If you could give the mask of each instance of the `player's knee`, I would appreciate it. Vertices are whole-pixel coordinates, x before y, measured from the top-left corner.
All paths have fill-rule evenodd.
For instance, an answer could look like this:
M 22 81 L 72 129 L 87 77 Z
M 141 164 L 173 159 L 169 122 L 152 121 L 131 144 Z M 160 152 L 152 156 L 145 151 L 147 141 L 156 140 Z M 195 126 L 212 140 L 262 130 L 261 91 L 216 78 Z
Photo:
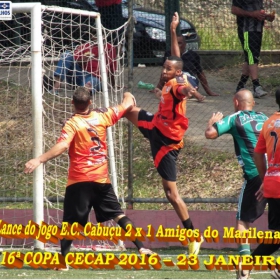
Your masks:
M 168 190 L 166 191 L 165 192 L 166 196 L 170 203 L 171 202 L 173 204 L 179 204 L 181 200 L 180 195 L 179 197 L 178 193 L 170 192 L 172 191 Z

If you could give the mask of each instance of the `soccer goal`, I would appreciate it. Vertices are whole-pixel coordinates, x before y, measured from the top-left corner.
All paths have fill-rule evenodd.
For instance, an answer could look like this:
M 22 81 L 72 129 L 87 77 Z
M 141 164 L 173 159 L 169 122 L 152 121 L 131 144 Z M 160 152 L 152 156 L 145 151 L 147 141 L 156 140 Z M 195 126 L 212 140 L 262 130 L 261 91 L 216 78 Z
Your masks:
M 52 6 L 44 6 L 39 3 L 11 3 L 13 15 L 11 20 L 0 21 L 0 86 L 1 104 L 0 137 L 2 149 L 0 149 L 1 162 L 0 167 L 1 180 L 0 195 L 1 206 L 0 219 L 12 224 L 27 224 L 30 219 L 39 225 L 43 221 L 48 224 L 60 225 L 62 217 L 62 205 L 67 178 L 68 160 L 67 153 L 37 168 L 32 176 L 23 174 L 24 163 L 31 158 L 39 155 L 48 149 L 56 142 L 63 124 L 72 114 L 71 98 L 76 86 L 76 68 L 70 70 L 60 82 L 59 87 L 54 90 L 53 86 L 56 79 L 54 75 L 59 61 L 68 54 L 72 54 L 78 46 L 86 43 L 98 45 L 98 57 L 94 58 L 98 65 L 95 75 L 101 78 L 102 91 L 93 92 L 93 102 L 96 107 L 106 107 L 120 103 L 124 88 L 124 52 L 126 24 L 117 30 L 106 30 L 101 24 L 99 13 Z M 116 194 L 124 202 L 124 178 L 123 147 L 124 125 L 122 119 L 117 125 L 109 129 L 107 142 L 109 153 L 111 179 Z M 35 239 L 14 239 L 1 237 L 0 247 L 12 248 L 19 246 L 26 248 L 33 246 L 41 249 L 47 246 Z M 95 245 L 90 242 L 75 240 L 75 246 L 81 248 L 100 245 Z

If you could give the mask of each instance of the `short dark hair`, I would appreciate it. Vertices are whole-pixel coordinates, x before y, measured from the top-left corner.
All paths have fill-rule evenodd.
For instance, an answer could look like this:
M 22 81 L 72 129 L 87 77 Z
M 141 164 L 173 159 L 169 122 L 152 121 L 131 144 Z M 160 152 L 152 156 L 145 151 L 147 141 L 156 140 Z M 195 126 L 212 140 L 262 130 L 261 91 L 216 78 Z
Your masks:
M 176 56 L 170 56 L 166 58 L 171 61 L 175 61 L 177 69 L 178 69 L 182 70 L 183 66 L 183 61 L 180 57 Z
M 278 105 L 280 109 L 280 88 L 278 88 L 275 93 L 276 102 Z
M 90 90 L 85 87 L 79 87 L 74 91 L 73 96 L 73 103 L 76 109 L 81 110 L 85 110 L 90 104 L 91 97 Z

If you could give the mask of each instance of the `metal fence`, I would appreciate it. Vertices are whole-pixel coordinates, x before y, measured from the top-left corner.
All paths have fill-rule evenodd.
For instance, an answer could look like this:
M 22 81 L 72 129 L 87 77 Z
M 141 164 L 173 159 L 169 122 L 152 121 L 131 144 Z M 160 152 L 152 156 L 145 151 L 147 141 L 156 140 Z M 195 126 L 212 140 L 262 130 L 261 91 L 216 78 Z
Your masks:
M 241 74 L 241 67 L 243 60 L 243 55 L 237 33 L 235 16 L 231 15 L 231 0 L 211 0 L 173 1 L 146 0 L 142 1 L 131 1 L 127 4 L 123 4 L 123 16 L 128 18 L 131 12 L 134 17 L 134 28 L 126 46 L 129 51 L 129 43 L 131 38 L 134 50 L 128 53 L 125 82 L 128 89 L 132 91 L 136 98 L 138 106 L 153 113 L 158 109 L 158 99 L 147 89 L 137 88 L 139 81 L 152 84 L 156 86 L 159 80 L 163 60 L 162 55 L 169 46 L 169 23 L 174 10 L 180 11 L 181 20 L 190 25 L 183 30 L 190 48 L 195 49 L 200 56 L 202 66 L 211 90 L 221 95 L 213 97 L 208 95 L 200 84 L 199 90 L 206 98 L 205 102 L 200 103 L 193 99 L 188 102 L 187 109 L 187 114 L 190 124 L 186 134 L 186 142 L 193 143 L 202 149 L 233 152 L 233 142 L 230 136 L 224 136 L 214 141 L 205 139 L 204 132 L 208 120 L 214 112 L 221 111 L 226 115 L 233 112 L 232 97 Z M 280 46 L 279 29 L 280 0 L 270 1 L 264 0 L 266 12 L 276 11 L 276 18 L 272 23 L 268 22 L 265 23 L 259 72 L 260 81 L 264 88 L 269 94 L 264 98 L 257 100 L 255 110 L 265 112 L 269 117 L 276 109 L 273 93 L 279 85 L 279 74 Z M 76 8 L 82 8 L 82 1 L 75 2 L 55 0 L 51 1 L 42 1 L 42 4 L 49 5 L 53 4 L 69 7 L 70 3 L 74 3 Z M 188 199 L 187 202 L 217 202 L 217 200 L 206 199 Z M 222 198 L 219 202 L 236 202 L 233 198 L 226 200 Z M 129 174 L 129 184 L 131 188 L 133 174 Z M 134 198 L 134 202 L 144 202 L 141 198 Z M 133 202 L 133 198 L 130 194 L 128 201 Z M 247 86 L 252 89 L 250 80 Z M 129 145 L 132 150 L 132 139 Z M 159 200 L 160 204 L 166 200 Z M 130 128 L 129 134 L 133 135 Z M 130 155 L 132 165 L 133 161 Z

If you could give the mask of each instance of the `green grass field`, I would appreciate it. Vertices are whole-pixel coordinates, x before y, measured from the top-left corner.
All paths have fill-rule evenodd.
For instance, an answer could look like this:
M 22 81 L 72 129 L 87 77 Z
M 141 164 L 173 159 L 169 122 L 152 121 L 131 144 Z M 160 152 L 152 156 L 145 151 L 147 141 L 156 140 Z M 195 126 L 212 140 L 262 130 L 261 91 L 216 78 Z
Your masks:
M 204 263 L 209 260 L 209 255 L 222 256 L 227 260 L 227 255 L 233 255 L 237 252 L 233 250 L 222 250 L 216 251 L 203 249 L 198 257 L 199 263 L 199 267 L 196 271 L 190 268 L 183 270 L 178 268 L 178 257 L 185 252 L 180 248 L 165 250 L 167 249 L 154 250 L 160 255 L 161 259 L 158 261 L 162 264 L 160 269 L 154 269 L 150 266 L 150 270 L 145 270 L 143 269 L 137 270 L 133 268 L 129 269 L 124 269 L 117 265 L 116 264 L 115 269 L 76 269 L 70 268 L 69 271 L 56 271 L 49 269 L 34 269 L 27 265 L 25 265 L 20 269 L 10 269 L 0 264 L 0 278 L 3 279 L 235 279 L 236 275 L 234 270 L 226 270 L 220 269 L 206 270 Z M 259 271 L 253 270 L 251 273 L 251 278 L 256 279 L 271 279 L 270 270 Z M 173 261 L 174 265 L 173 267 L 167 266 L 162 260 L 171 260 Z M 136 253 L 135 250 L 129 250 L 124 253 L 128 255 Z M 119 258 L 121 253 L 117 252 L 113 253 Z M 21 251 L 26 255 L 27 251 Z M 103 252 L 104 255 L 109 252 Z

